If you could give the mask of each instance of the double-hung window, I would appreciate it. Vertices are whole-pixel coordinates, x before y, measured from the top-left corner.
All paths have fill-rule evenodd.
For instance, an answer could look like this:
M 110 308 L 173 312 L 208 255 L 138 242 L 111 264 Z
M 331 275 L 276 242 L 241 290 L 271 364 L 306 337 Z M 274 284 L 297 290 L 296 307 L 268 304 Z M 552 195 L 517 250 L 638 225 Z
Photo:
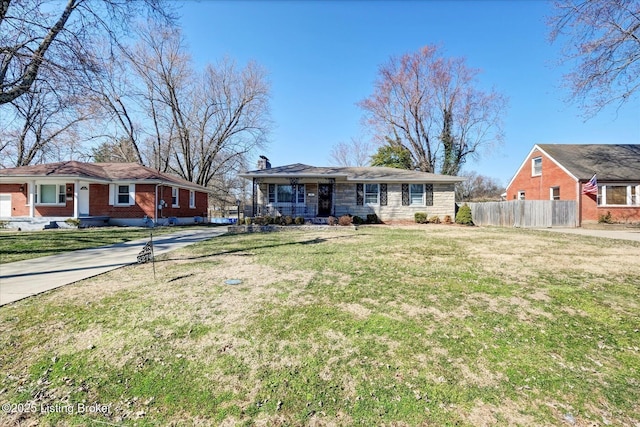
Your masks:
M 379 184 L 375 184 L 365 184 L 364 199 L 365 204 L 379 204 Z
M 179 207 L 179 188 L 175 187 L 172 187 L 172 207 Z
M 115 183 L 109 185 L 109 205 L 120 206 L 130 206 L 135 205 L 135 184 L 131 183 Z
M 542 173 L 542 157 L 539 157 L 532 159 L 532 176 L 540 176 Z
M 550 190 L 550 200 L 560 200 L 560 187 L 551 187 Z
M 120 205 L 129 205 L 130 203 L 129 189 L 129 185 L 117 185 L 117 204 Z
M 196 207 L 195 198 L 195 191 L 191 190 L 189 192 L 189 206 L 190 208 L 194 208 Z
M 425 205 L 424 198 L 424 184 L 410 184 L 410 205 L 418 205 L 423 206 Z

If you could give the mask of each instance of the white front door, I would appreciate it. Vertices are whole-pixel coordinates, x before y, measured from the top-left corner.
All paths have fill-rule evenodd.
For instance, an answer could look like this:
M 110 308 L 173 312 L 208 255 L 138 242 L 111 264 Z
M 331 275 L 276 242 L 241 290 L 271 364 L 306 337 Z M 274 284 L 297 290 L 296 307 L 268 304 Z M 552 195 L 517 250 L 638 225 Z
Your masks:
M 0 217 L 11 217 L 11 194 L 0 194 Z
M 79 216 L 89 216 L 89 183 L 85 182 L 79 182 L 78 199 L 78 212 Z

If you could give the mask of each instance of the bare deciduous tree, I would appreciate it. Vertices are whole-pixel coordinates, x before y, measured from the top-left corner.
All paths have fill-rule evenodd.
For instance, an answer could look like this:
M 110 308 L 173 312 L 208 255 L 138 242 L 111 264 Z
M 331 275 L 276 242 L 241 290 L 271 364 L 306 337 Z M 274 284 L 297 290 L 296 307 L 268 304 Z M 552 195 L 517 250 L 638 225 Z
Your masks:
M 556 12 L 549 20 L 551 41 L 565 40 L 562 63 L 576 64 L 571 72 L 565 75 L 565 81 L 571 91 L 571 100 L 579 102 L 587 117 L 591 117 L 607 105 L 616 104 L 620 106 L 633 97 L 640 87 L 640 2 L 636 0 L 556 0 L 554 4 Z
M 194 71 L 189 57 L 185 52 L 179 30 L 161 31 L 153 30 L 145 33 L 132 61 L 136 61 L 136 69 L 147 90 L 146 103 L 155 132 L 153 150 L 154 164 L 158 169 L 163 165 L 187 180 L 206 186 L 212 182 L 216 176 L 265 142 L 270 127 L 269 108 L 269 87 L 264 70 L 252 61 L 243 68 L 239 68 L 231 59 L 226 58 L 215 65 L 209 65 L 202 75 Z
M 427 46 L 414 53 L 392 58 L 380 68 L 373 94 L 359 104 L 366 114 L 367 122 L 373 127 L 377 141 L 383 145 L 388 139 L 396 141 L 411 152 L 413 164 L 421 171 L 456 175 L 469 156 L 476 156 L 481 148 L 500 142 L 502 138 L 501 117 L 506 107 L 506 99 L 496 91 L 484 92 L 475 86 L 479 71 L 467 67 L 463 58 L 446 58 L 440 55 L 436 47 Z
M 115 0 L 90 1 L 86 0 L 70 0 L 53 2 L 46 0 L 22 0 L 18 1 L 2 0 L 0 6 L 0 105 L 8 103 L 29 92 L 43 70 L 69 72 L 75 72 L 78 68 L 91 67 L 86 61 L 95 43 L 106 38 L 113 44 L 118 44 L 120 38 L 124 35 L 134 17 L 138 18 L 143 10 L 164 20 L 173 20 L 159 0 L 141 0 L 137 1 Z
M 68 154 L 75 149 L 78 143 L 77 136 L 74 132 L 75 128 L 82 122 L 86 121 L 88 117 L 81 107 L 83 101 L 71 91 L 56 92 L 44 82 L 36 82 L 33 86 L 33 90 L 7 104 L 3 105 L 3 113 L 0 122 L 0 140 L 5 141 L 0 148 L 0 153 L 3 158 L 3 164 L 13 166 L 22 166 L 49 161 L 56 161 Z
M 125 50 L 121 50 L 122 54 L 114 57 L 108 61 L 104 61 L 98 56 L 94 58 L 95 63 L 100 65 L 91 70 L 87 70 L 87 80 L 92 84 L 84 84 L 85 98 L 90 105 L 89 109 L 94 117 L 92 133 L 94 139 L 107 139 L 93 150 L 93 157 L 107 158 L 112 157 L 121 161 L 134 162 L 145 164 L 140 147 L 140 135 L 143 126 L 139 120 L 140 93 L 133 80 L 134 74 L 126 57 Z
M 465 202 L 498 201 L 501 199 L 501 195 L 505 190 L 504 186 L 500 185 L 496 179 L 487 176 L 478 174 L 477 172 L 471 171 L 462 175 L 468 179 L 465 181 L 456 185 L 456 200 Z
M 365 166 L 369 166 L 372 148 L 371 144 L 361 138 L 354 138 L 352 137 L 350 142 L 339 142 L 332 147 L 329 155 L 331 163 L 337 166 L 354 166 L 358 167 Z

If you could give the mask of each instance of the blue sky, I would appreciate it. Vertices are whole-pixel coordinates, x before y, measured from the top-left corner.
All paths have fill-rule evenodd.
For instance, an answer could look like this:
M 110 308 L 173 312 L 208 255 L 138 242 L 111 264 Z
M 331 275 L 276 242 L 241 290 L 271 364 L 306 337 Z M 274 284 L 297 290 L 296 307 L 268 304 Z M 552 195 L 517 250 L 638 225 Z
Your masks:
M 214 63 L 226 54 L 242 65 L 252 59 L 267 69 L 272 90 L 272 117 L 275 125 L 267 148 L 258 154 L 265 154 L 274 166 L 299 162 L 319 166 L 330 165 L 329 153 L 333 145 L 365 134 L 361 120 L 363 112 L 356 104 L 371 94 L 379 66 L 392 56 L 414 51 L 427 44 L 438 44 L 447 56 L 466 57 L 468 66 L 481 69 L 478 85 L 483 88 L 494 88 L 509 98 L 509 107 L 504 118 L 505 141 L 475 161 L 469 161 L 464 169 L 493 177 L 505 186 L 535 143 L 640 143 L 640 98 L 620 109 L 612 108 L 585 122 L 577 108 L 564 102 L 567 94 L 561 87 L 561 76 L 566 70 L 556 65 L 560 46 L 548 43 L 545 17 L 552 11 L 549 3 L 541 1 L 291 1 L 189 1 L 180 6 L 181 24 L 186 41 L 197 66 Z

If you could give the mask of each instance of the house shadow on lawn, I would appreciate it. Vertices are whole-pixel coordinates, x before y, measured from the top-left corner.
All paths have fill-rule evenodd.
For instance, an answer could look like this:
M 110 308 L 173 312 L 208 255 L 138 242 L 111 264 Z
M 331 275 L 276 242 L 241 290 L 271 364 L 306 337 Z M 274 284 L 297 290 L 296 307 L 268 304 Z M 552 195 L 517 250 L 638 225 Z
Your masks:
M 169 258 L 169 257 L 155 260 L 156 263 L 174 261 L 195 260 L 217 256 L 235 254 L 239 256 L 254 256 L 250 253 L 243 253 L 255 250 L 279 247 L 301 245 L 313 245 L 328 242 L 328 241 L 352 237 L 350 236 L 334 236 L 332 237 L 325 237 L 293 242 L 273 243 L 235 249 L 231 249 L 214 253 L 200 255 L 183 258 Z M 359 234 L 359 236 L 367 233 Z

